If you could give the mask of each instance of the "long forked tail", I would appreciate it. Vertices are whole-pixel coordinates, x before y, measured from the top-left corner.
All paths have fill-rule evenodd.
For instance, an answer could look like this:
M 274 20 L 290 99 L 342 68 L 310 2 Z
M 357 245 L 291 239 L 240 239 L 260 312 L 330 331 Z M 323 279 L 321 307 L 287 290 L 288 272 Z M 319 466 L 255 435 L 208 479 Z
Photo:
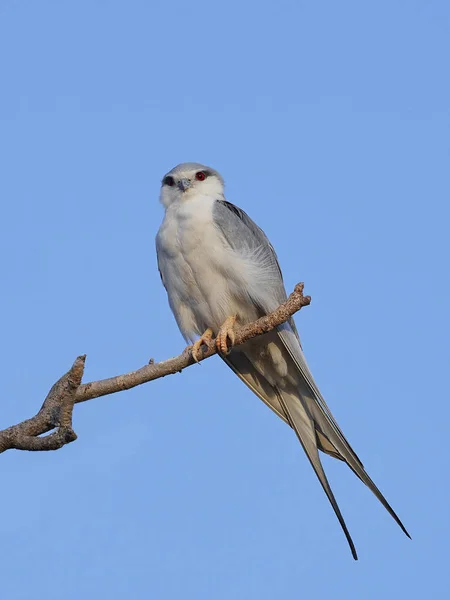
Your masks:
M 411 539 L 410 535 L 397 515 L 381 492 L 366 472 L 362 463 L 348 442 L 331 413 L 315 383 L 307 364 L 303 353 L 292 331 L 285 328 L 278 331 L 279 338 L 293 361 L 297 369 L 297 393 L 294 399 L 289 393 L 285 397 L 284 407 L 286 412 L 286 407 L 293 417 L 297 415 L 299 404 L 309 418 L 316 435 L 316 442 L 320 450 L 345 462 L 365 485 L 371 490 L 406 535 Z M 298 427 L 292 426 L 299 437 Z
M 394 519 L 406 535 L 410 537 L 406 529 L 399 518 L 365 470 L 363 465 L 343 434 L 320 393 L 312 377 L 297 339 L 291 331 L 286 329 L 266 334 L 264 347 L 248 345 L 243 349 L 236 349 L 223 359 L 252 391 L 280 417 L 293 428 L 330 502 L 348 541 L 355 561 L 357 557 L 354 545 L 321 464 L 319 450 L 345 462 L 365 485 L 366 484 Z M 275 349 L 278 348 L 287 365 L 291 384 L 280 386 L 275 383 L 279 377 L 278 370 L 274 363 L 280 362 L 280 353 Z
M 282 392 L 276 390 L 280 404 L 284 411 L 289 424 L 295 432 L 316 474 L 326 494 L 344 532 L 351 550 L 354 559 L 358 560 L 357 553 L 352 539 L 340 510 L 330 486 L 322 466 L 317 447 L 316 434 L 314 424 L 302 405 L 298 402 L 293 405 L 288 398 L 284 398 Z

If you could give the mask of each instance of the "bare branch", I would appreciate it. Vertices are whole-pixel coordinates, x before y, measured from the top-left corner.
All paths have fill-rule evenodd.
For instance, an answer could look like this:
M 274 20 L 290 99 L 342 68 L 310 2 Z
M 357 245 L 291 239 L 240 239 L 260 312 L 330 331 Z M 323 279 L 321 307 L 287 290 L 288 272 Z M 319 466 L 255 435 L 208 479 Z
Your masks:
M 70 370 L 55 383 L 49 392 L 40 410 L 34 417 L 4 430 L 0 432 L 0 453 L 8 449 L 28 450 L 32 451 L 55 450 L 70 442 L 74 441 L 77 437 L 72 427 L 72 414 L 77 392 L 83 376 L 86 356 L 80 356 L 75 361 Z M 38 437 L 54 429 L 56 430 L 49 435 L 44 437 Z
M 38 451 L 59 449 L 77 438 L 72 426 L 72 416 L 74 404 L 133 388 L 144 383 L 179 372 L 195 363 L 191 354 L 191 346 L 187 346 L 181 355 L 158 363 L 151 359 L 148 364 L 135 371 L 107 379 L 81 384 L 86 356 L 81 356 L 76 359 L 70 370 L 57 381 L 51 389 L 38 413 L 33 417 L 0 432 L 0 453 L 10 449 Z M 240 345 L 253 338 L 269 331 L 286 321 L 295 313 L 303 307 L 309 305 L 311 300 L 309 296 L 303 296 L 304 283 L 299 283 L 286 301 L 270 314 L 259 319 L 236 330 L 235 346 Z M 215 344 L 213 343 L 207 348 L 203 347 L 199 360 L 204 360 L 217 353 Z M 51 431 L 49 435 L 39 437 Z

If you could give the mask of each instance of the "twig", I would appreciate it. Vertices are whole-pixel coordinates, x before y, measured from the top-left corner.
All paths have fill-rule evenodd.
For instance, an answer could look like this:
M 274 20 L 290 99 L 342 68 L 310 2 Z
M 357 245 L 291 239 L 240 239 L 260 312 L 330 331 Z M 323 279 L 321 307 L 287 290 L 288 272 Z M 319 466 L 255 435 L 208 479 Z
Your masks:
M 69 371 L 58 380 L 51 389 L 38 413 L 33 417 L 0 432 L 0 453 L 10 449 L 38 451 L 59 449 L 77 438 L 72 426 L 72 416 L 74 404 L 133 388 L 144 383 L 179 372 L 195 363 L 191 354 L 191 346 L 188 346 L 179 356 L 157 363 L 152 362 L 135 371 L 107 379 L 81 384 L 86 356 L 79 356 Z M 235 346 L 240 345 L 253 338 L 269 331 L 286 321 L 301 308 L 310 304 L 310 296 L 303 296 L 304 283 L 296 284 L 294 291 L 285 302 L 270 314 L 259 319 L 236 330 Z M 215 344 L 211 344 L 208 348 L 203 348 L 198 360 L 204 360 L 217 353 Z M 50 435 L 39 437 L 51 431 Z

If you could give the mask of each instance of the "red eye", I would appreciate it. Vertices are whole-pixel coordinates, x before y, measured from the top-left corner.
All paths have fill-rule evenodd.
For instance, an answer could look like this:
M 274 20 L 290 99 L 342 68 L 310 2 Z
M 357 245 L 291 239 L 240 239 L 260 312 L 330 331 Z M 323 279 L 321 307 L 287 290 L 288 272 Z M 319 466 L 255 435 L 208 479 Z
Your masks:
M 166 185 L 170 186 L 170 187 L 174 186 L 175 182 L 173 177 L 169 176 L 168 176 L 163 180 L 163 184 Z
M 200 171 L 196 173 L 195 178 L 199 181 L 204 181 L 206 178 L 206 176 L 205 172 L 201 171 Z

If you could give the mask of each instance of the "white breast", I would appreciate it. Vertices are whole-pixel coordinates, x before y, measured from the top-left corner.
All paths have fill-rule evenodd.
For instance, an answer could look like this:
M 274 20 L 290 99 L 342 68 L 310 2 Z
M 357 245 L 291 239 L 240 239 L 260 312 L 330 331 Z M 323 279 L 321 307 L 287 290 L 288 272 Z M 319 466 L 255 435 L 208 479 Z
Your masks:
M 169 206 L 157 236 L 158 263 L 168 295 L 170 305 L 181 331 L 187 340 L 202 333 L 210 326 L 216 334 L 219 328 L 228 316 L 235 314 L 246 320 L 253 320 L 256 316 L 256 310 L 248 299 L 243 297 L 242 291 L 246 284 L 246 263 L 230 249 L 213 223 L 212 212 L 215 199 L 205 196 L 195 196 L 186 201 Z

